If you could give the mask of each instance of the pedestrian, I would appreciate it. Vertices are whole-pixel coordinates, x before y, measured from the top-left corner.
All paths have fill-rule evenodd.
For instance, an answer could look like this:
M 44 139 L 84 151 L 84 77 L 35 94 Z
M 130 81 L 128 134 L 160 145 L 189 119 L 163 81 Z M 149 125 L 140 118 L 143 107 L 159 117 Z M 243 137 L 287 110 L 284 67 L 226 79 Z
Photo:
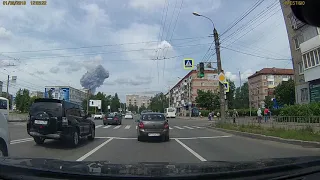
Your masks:
M 264 113 L 264 118 L 265 122 L 267 122 L 269 113 L 269 109 L 266 107 L 265 106 Z
M 217 112 L 217 117 L 219 121 L 220 114 L 221 113 Z
M 211 112 L 209 112 L 208 116 L 208 120 L 211 121 Z
M 262 117 L 262 112 L 260 107 L 257 112 L 257 117 L 258 115 L 257 119 L 258 117 L 258 122 L 260 125 Z
M 237 113 L 236 109 L 233 110 L 233 116 L 232 114 L 233 118 L 233 123 L 236 123 L 236 117 L 238 117 L 238 111 Z

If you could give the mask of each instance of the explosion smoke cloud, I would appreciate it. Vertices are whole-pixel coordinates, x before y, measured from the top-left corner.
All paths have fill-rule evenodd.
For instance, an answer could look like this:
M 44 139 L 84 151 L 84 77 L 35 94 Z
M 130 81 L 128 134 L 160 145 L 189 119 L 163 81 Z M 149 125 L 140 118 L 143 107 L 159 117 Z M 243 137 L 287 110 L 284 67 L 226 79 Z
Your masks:
M 109 73 L 102 65 L 98 65 L 98 66 L 94 68 L 89 70 L 89 71 L 84 74 L 80 80 L 80 82 L 81 86 L 87 89 L 90 89 L 91 93 L 95 93 L 96 89 L 97 88 L 101 86 L 106 78 L 109 78 Z

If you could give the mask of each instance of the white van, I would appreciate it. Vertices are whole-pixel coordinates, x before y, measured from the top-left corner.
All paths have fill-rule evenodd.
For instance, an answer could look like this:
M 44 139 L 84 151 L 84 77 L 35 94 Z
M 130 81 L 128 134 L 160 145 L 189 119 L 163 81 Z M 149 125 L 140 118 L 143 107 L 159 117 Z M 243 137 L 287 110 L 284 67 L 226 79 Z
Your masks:
M 10 140 L 8 126 L 9 105 L 9 103 L 8 99 L 1 97 L 0 98 L 0 157 L 4 157 L 9 156 L 9 148 Z
M 165 110 L 165 114 L 166 118 L 175 118 L 176 116 L 176 108 L 170 107 L 171 108 L 166 108 Z

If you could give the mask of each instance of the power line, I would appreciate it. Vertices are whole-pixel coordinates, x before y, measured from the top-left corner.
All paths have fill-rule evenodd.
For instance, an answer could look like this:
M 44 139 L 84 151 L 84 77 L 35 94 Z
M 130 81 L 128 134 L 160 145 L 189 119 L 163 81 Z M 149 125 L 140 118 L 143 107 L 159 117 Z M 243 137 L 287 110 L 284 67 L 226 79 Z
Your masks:
M 253 54 L 245 52 L 240 51 L 226 47 L 222 47 L 221 45 L 221 49 L 222 48 L 236 52 L 247 55 L 260 58 L 271 60 L 287 61 L 292 61 L 292 59 L 284 59 L 278 58 L 266 57 Z

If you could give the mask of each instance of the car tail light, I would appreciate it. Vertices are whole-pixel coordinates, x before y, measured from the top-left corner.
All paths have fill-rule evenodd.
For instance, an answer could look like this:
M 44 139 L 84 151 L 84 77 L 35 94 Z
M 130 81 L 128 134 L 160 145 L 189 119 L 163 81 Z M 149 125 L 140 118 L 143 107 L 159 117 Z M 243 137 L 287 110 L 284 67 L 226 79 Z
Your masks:
M 62 126 L 67 126 L 68 124 L 68 119 L 66 117 L 62 117 Z
M 104 120 L 107 120 L 106 116 L 105 118 L 104 116 Z
M 169 128 L 169 124 L 167 122 L 164 126 L 165 129 L 168 129 Z
M 139 128 L 144 129 L 144 125 L 143 122 L 141 122 L 138 124 Z
M 113 119 L 117 121 L 119 119 L 116 117 Z

